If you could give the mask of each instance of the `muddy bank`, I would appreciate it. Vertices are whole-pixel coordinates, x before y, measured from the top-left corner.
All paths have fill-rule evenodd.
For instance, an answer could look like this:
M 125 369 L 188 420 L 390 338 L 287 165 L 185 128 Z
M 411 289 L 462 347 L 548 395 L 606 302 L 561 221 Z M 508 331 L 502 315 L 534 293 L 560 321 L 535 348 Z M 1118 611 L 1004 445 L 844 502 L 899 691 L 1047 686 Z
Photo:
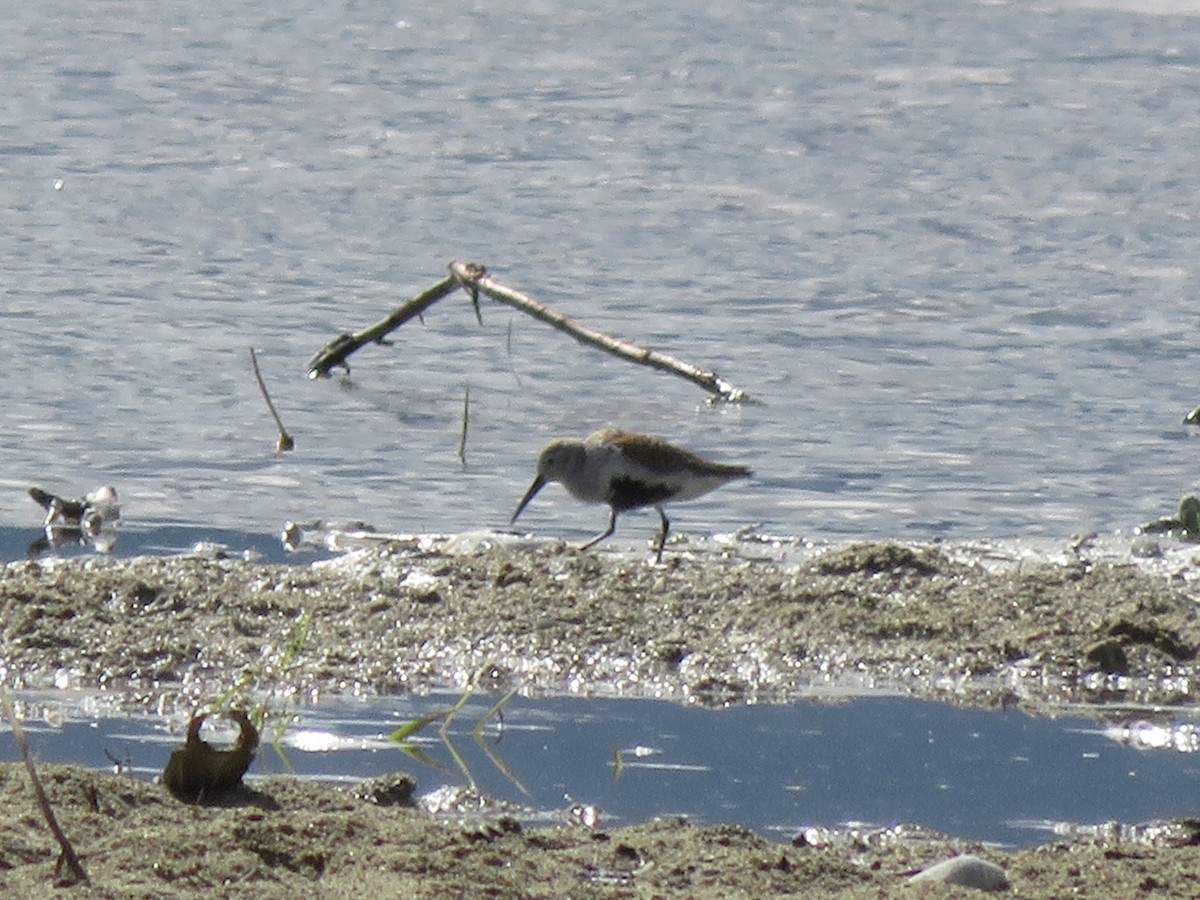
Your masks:
M 829 680 L 885 684 L 917 694 L 983 704 L 1016 703 L 1028 707 L 1107 698 L 1194 702 L 1198 569 L 1190 547 L 1172 544 L 1074 541 L 1034 553 L 987 546 L 867 544 L 766 553 L 753 544 L 669 556 L 661 567 L 623 555 L 581 553 L 559 545 L 480 540 L 418 540 L 373 546 L 319 565 L 290 567 L 198 558 L 19 562 L 0 574 L 0 664 L 8 685 L 136 686 L 131 703 L 193 706 L 258 690 L 305 696 L 314 691 L 401 690 L 427 684 L 630 693 L 709 703 L 788 698 Z M 44 766 L 50 797 L 94 881 L 78 896 L 339 896 L 369 890 L 384 896 L 764 896 L 770 894 L 847 897 L 910 896 L 906 874 L 958 852 L 971 851 L 1002 865 L 1018 896 L 1192 896 L 1200 862 L 1195 826 L 1182 823 L 1135 844 L 1125 833 L 1005 854 L 904 828 L 871 838 L 780 845 L 737 827 L 651 822 L 612 830 L 570 824 L 533 830 L 504 818 L 466 824 L 438 819 L 417 808 L 371 804 L 346 791 L 276 778 L 254 783 L 251 793 L 227 808 L 186 807 L 157 785 L 65 767 Z M 24 769 L 0 765 L 0 889 L 29 897 L 53 893 L 54 844 L 33 805 Z
M 1095 840 L 1050 845 L 1009 855 L 897 827 L 888 837 L 818 846 L 773 844 L 737 826 L 693 826 L 670 819 L 610 830 L 573 825 L 528 829 L 507 818 L 484 824 L 436 820 L 425 811 L 404 805 L 383 806 L 358 798 L 353 790 L 323 787 L 287 779 L 266 779 L 224 808 L 183 806 L 160 786 L 71 767 L 44 766 L 42 772 L 48 795 L 89 876 L 89 883 L 71 888 L 70 897 L 254 897 L 341 896 L 595 898 L 670 896 L 709 898 L 797 895 L 848 898 L 912 897 L 909 873 L 956 853 L 973 852 L 1002 867 L 1016 896 L 1038 899 L 1071 895 L 1193 897 L 1200 861 L 1194 828 L 1179 828 L 1155 844 Z M 0 891 L 15 897 L 60 896 L 53 875 L 57 849 L 35 810 L 24 767 L 0 764 Z M 920 896 L 987 896 L 960 888 L 924 886 Z
M 137 684 L 147 702 L 183 688 L 187 703 L 207 702 L 237 684 L 251 689 L 397 691 L 428 684 L 628 693 L 710 703 L 787 698 L 815 684 L 847 679 L 978 704 L 1048 704 L 1120 696 L 1143 702 L 1190 700 L 1200 639 L 1197 570 L 1188 547 L 1155 552 L 1069 543 L 1055 552 L 1019 557 L 990 548 L 866 543 L 812 550 L 797 560 L 749 558 L 754 545 L 698 554 L 670 553 L 660 567 L 629 556 L 579 552 L 559 544 L 428 541 L 375 545 L 324 563 L 294 567 L 186 557 L 10 563 L 0 576 L 0 665 L 9 684 L 50 682 L 85 687 Z

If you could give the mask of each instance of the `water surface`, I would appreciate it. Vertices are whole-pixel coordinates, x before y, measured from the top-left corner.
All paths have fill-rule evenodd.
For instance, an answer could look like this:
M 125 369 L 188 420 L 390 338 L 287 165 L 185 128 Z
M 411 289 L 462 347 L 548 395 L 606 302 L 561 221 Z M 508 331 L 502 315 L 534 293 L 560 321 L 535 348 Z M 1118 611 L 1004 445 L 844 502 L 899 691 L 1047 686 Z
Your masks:
M 1197 401 L 1193 366 L 1200 24 L 1195 4 L 924 2 L 909 4 L 784 3 L 473 5 L 294 4 L 284 11 L 224 0 L 203 5 L 123 0 L 92 7 L 54 2 L 14 10 L 5 32 L 0 127 L 4 278 L 0 353 L 7 362 L 0 524 L 37 526 L 28 485 L 66 493 L 115 484 L 131 521 L 275 534 L 286 519 L 353 518 L 390 530 L 447 532 L 503 525 L 528 481 L 535 452 L 550 437 L 616 424 L 662 434 L 719 458 L 752 464 L 759 476 L 676 511 L 676 528 L 704 533 L 754 524 L 791 536 L 1006 537 L 1122 529 L 1167 511 L 1193 485 L 1191 436 L 1179 420 Z M 710 410 L 692 385 L 601 357 L 504 308 L 485 303 L 481 328 L 460 294 L 353 360 L 353 388 L 304 379 L 306 359 L 339 331 L 365 326 L 440 277 L 449 258 L 482 261 L 501 279 L 590 324 L 715 369 L 765 405 Z M 597 532 L 605 514 L 575 506 L 556 488 L 542 495 L 522 520 L 530 529 L 576 538 Z M 298 449 L 282 459 L 248 367 L 252 343 Z M 653 516 L 628 516 L 617 539 L 638 543 L 654 529 Z M 471 386 L 466 466 L 458 458 L 462 401 Z
M 296 721 L 281 733 L 269 726 L 263 734 L 279 744 L 262 748 L 250 774 L 291 773 L 345 783 L 402 770 L 417 776 L 419 794 L 447 784 L 463 787 L 471 783 L 530 822 L 564 822 L 574 806 L 597 807 L 603 825 L 627 824 L 665 815 L 684 815 L 696 821 L 741 823 L 777 840 L 790 840 L 805 830 L 859 826 L 866 829 L 912 823 L 965 839 L 1026 846 L 1114 821 L 1129 823 L 1194 814 L 1200 771 L 1197 710 L 1110 709 L 1105 720 L 1074 714 L 1039 719 L 1018 711 L 977 710 L 895 696 L 846 696 L 781 705 L 747 705 L 713 710 L 649 700 L 564 697 L 513 698 L 498 717 L 486 715 L 499 698 L 480 694 L 467 700 L 441 741 L 435 724 L 417 733 L 411 742 L 425 760 L 407 755 L 385 739 L 390 732 L 421 715 L 450 708 L 460 697 L 437 692 L 430 696 L 331 700 L 300 710 Z M 127 772 L 146 779 L 160 773 L 171 750 L 182 743 L 183 720 L 175 717 L 119 715 L 107 697 L 65 691 L 22 694 L 34 719 L 25 725 L 36 757 L 44 761 L 67 761 L 100 769 L 118 763 Z M 11 740 L 0 741 L 0 759 L 17 759 Z M 218 744 L 234 734 L 204 732 Z

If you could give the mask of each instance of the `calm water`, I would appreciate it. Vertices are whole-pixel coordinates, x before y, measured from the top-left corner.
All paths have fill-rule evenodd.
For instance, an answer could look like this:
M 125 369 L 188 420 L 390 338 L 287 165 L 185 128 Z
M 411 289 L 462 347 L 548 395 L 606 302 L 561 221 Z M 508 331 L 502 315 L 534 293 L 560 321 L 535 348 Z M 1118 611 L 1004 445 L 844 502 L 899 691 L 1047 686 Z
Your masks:
M 466 785 L 467 776 L 452 759 L 451 747 L 483 792 L 518 807 L 523 818 L 561 821 L 574 803 L 598 806 L 605 826 L 646 820 L 655 816 L 683 814 L 699 821 L 741 823 L 779 840 L 789 840 L 807 827 L 834 828 L 856 822 L 873 829 L 909 822 L 968 839 L 1027 845 L 1050 840 L 1055 829 L 1193 814 L 1200 780 L 1194 708 L 1132 729 L 1150 740 L 1177 744 L 1150 749 L 1129 744 L 1126 724 L 1144 719 L 1145 710 L 1111 711 L 1112 727 L 1081 717 L 1031 718 L 1023 713 L 971 710 L 898 697 L 874 696 L 833 703 L 751 706 L 712 711 L 653 701 L 558 697 L 516 698 L 504 709 L 502 725 L 484 715 L 498 697 L 474 696 L 454 719 L 445 745 L 431 726 L 412 740 L 431 763 L 418 762 L 385 739 L 389 732 L 425 713 L 448 709 L 458 695 L 438 694 L 425 697 L 340 700 L 304 710 L 300 721 L 282 734 L 278 748 L 263 746 L 250 775 L 287 772 L 348 782 L 404 770 L 416 776 L 421 794 L 442 785 Z M 169 734 L 163 717 L 114 718 L 104 698 L 65 692 L 24 693 L 30 744 L 38 758 L 104 768 L 117 759 L 139 778 L 159 775 L 171 751 L 182 743 L 182 718 Z M 0 740 L 0 760 L 18 759 L 11 740 Z M 204 733 L 220 745 L 233 741 L 233 732 Z M 480 742 L 470 734 L 485 719 Z
M 126 521 L 274 533 L 286 519 L 352 517 L 392 530 L 447 531 L 503 525 L 528 481 L 535 452 L 549 437 L 613 423 L 665 435 L 718 458 L 751 463 L 760 477 L 675 511 L 677 528 L 704 533 L 759 522 L 770 532 L 817 536 L 1019 536 L 1126 527 L 1165 512 L 1195 483 L 1195 444 L 1179 420 L 1200 398 L 1193 351 L 1200 234 L 1200 4 L 1077 2 L 678 2 L 647 11 L 632 3 L 292 4 L 283 12 L 248 3 L 131 0 L 94 5 L 54 2 L 13 7 L 4 30 L 0 116 L 3 401 L 0 405 L 0 524 L 37 527 L 39 512 L 23 493 L 30 483 L 72 494 L 109 482 L 122 493 Z M 353 360 L 354 388 L 305 380 L 305 361 L 338 332 L 364 327 L 442 276 L 449 258 L 483 261 L 498 278 L 587 323 L 712 368 L 766 403 L 714 411 L 691 384 L 606 359 L 497 304 L 485 303 L 481 329 L 460 294 Z M 538 499 L 522 522 L 541 533 L 585 537 L 603 525 L 604 512 L 575 506 L 557 487 Z M 249 372 L 253 344 L 298 450 L 276 459 L 273 428 Z M 653 516 L 630 516 L 617 535 L 631 544 L 655 529 Z M 472 399 L 466 468 L 457 459 L 463 392 Z

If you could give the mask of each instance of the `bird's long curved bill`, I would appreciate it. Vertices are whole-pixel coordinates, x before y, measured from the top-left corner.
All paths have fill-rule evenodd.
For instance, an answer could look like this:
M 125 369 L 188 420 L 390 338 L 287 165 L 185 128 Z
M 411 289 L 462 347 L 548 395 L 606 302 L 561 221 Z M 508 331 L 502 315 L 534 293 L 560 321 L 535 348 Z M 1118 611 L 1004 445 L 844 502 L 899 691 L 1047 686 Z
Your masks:
M 523 497 L 518 506 L 510 519 L 510 524 L 513 524 L 524 509 L 534 497 L 547 483 L 545 478 L 539 475 L 535 479 Z

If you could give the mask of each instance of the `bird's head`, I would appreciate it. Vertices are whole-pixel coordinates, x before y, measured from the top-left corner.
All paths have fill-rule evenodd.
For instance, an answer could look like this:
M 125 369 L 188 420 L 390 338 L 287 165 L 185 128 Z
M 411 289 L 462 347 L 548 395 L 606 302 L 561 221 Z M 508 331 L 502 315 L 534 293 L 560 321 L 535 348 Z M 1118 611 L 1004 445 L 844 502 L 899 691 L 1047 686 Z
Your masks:
M 564 480 L 572 470 L 583 462 L 586 452 L 582 441 L 568 439 L 555 439 L 541 451 L 537 463 L 537 475 L 510 519 L 510 525 L 514 522 L 532 499 L 547 483 Z

